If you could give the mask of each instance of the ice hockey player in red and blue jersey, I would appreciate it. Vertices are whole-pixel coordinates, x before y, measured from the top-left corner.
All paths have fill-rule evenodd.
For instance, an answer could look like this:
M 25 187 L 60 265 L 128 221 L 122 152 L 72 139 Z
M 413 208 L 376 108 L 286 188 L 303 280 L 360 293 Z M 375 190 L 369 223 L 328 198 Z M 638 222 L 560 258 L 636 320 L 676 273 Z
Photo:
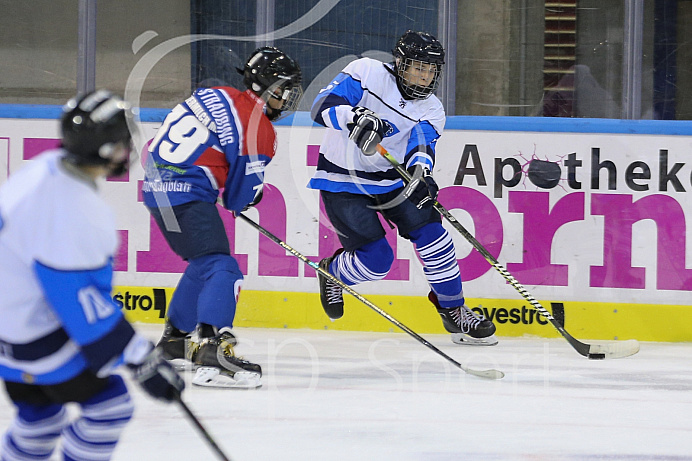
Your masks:
M 251 54 L 241 72 L 246 90 L 242 91 L 229 87 L 200 88 L 168 114 L 151 143 L 142 190 L 144 201 L 173 251 L 189 263 L 177 286 L 168 309 L 166 327 L 158 346 L 173 360 L 181 363 L 192 361 L 197 371 L 192 383 L 205 386 L 254 388 L 260 386 L 261 366 L 236 357 L 233 348 L 237 341 L 231 331 L 243 276 L 236 261 L 231 255 L 226 231 L 216 206 L 220 193 L 224 208 L 239 213 L 261 200 L 265 168 L 275 155 L 276 135 L 271 122 L 295 109 L 302 95 L 300 66 L 291 58 L 275 47 L 261 47 Z M 189 341 L 195 332 L 199 341 Z

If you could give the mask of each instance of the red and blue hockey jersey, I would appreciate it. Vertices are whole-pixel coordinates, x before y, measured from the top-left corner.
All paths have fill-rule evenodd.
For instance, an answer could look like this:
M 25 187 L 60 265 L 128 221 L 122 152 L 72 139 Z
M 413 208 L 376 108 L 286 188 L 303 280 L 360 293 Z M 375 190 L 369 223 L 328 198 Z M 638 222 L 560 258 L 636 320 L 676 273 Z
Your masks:
M 150 145 L 142 191 L 145 204 L 149 207 L 174 206 L 193 201 L 216 202 L 221 188 L 224 206 L 231 211 L 240 211 L 252 200 L 263 185 L 265 168 L 276 153 L 276 133 L 271 123 L 264 113 L 265 102 L 249 90 L 241 92 L 231 87 L 199 88 L 186 100 L 174 108 L 167 116 Z

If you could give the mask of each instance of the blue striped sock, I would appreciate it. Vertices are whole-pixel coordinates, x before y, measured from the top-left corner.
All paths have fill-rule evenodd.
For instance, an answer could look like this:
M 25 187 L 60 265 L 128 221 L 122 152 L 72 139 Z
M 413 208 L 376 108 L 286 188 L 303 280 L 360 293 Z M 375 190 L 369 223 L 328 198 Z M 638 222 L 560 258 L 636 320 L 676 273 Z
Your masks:
M 437 296 L 441 307 L 456 307 L 464 304 L 464 300 L 461 277 L 452 239 L 448 232 L 438 223 L 431 223 L 416 231 L 411 233 L 412 240 L 420 257 L 424 264 L 423 271 L 432 289 Z

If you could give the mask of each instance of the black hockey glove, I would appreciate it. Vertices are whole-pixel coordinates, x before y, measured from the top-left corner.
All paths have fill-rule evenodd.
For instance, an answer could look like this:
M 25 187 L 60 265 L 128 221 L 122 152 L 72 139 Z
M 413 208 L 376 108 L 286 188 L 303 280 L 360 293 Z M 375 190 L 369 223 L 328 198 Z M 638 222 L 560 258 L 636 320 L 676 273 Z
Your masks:
M 165 359 L 162 352 L 159 348 L 154 348 L 140 365 L 128 365 L 132 371 L 134 379 L 142 386 L 145 391 L 153 397 L 168 402 L 177 400 L 185 387 L 185 383 L 178 373 Z
M 383 139 L 385 132 L 384 124 L 377 116 L 374 112 L 363 107 L 357 106 L 353 108 L 353 122 L 346 125 L 350 133 L 349 137 L 361 150 L 367 156 L 373 155 L 376 151 L 376 147 Z
M 404 195 L 415 204 L 418 209 L 428 208 L 434 205 L 439 189 L 429 170 L 421 165 L 413 165 L 407 170 L 411 175 L 412 179 L 406 186 L 404 190 Z

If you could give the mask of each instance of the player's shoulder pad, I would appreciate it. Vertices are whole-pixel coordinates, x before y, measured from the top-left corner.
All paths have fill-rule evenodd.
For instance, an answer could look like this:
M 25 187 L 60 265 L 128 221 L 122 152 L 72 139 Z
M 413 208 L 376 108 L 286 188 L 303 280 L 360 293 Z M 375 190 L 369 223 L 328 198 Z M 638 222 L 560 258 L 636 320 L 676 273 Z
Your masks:
M 382 72 L 386 72 L 381 61 L 365 57 L 363 58 L 357 59 L 351 62 L 344 68 L 342 72 L 349 75 L 356 80 L 363 81 L 372 75 L 376 75 Z
M 65 175 L 59 175 L 51 180 L 52 186 L 45 189 L 46 195 L 52 191 L 51 197 L 44 197 L 45 203 L 42 209 L 44 215 L 41 220 L 47 225 L 43 232 L 43 236 L 35 244 L 35 252 L 39 260 L 54 268 L 62 270 L 79 270 L 102 266 L 114 255 L 118 242 L 117 237 L 115 213 L 100 195 L 88 185 Z
M 227 95 L 232 97 L 242 93 L 242 92 L 235 88 L 227 86 L 220 86 L 216 87 L 213 87 L 210 89 L 225 93 Z

